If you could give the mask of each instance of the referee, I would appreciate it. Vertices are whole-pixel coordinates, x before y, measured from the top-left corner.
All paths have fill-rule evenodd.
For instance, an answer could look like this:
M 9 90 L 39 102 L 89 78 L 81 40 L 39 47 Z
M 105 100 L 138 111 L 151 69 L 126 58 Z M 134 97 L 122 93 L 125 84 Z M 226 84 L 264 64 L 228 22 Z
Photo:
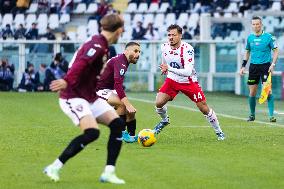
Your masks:
M 278 56 L 278 49 L 276 44 L 275 39 L 271 34 L 267 33 L 262 30 L 262 21 L 260 17 L 256 16 L 252 18 L 252 28 L 254 32 L 248 36 L 246 46 L 246 50 L 245 57 L 242 64 L 242 68 L 240 70 L 240 75 L 244 75 L 245 67 L 250 57 L 249 75 L 247 84 L 249 85 L 249 101 L 248 99 L 250 109 L 250 113 L 249 117 L 247 121 L 254 121 L 255 119 L 256 95 L 260 79 L 262 83 L 266 81 L 270 72 L 272 73 L 274 69 Z M 269 112 L 270 122 L 276 122 L 276 118 L 273 116 L 274 110 L 274 98 L 272 94 L 269 94 L 267 101 Z M 271 50 L 273 50 L 273 57 L 271 57 Z

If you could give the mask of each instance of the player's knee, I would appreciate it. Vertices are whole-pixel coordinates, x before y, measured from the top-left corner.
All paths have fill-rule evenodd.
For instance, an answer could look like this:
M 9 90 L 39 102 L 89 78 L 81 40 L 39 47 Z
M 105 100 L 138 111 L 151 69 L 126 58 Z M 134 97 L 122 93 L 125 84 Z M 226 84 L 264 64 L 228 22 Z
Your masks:
M 115 118 L 109 125 L 111 135 L 117 137 L 121 137 L 123 129 L 125 128 L 125 124 L 126 124 L 124 120 L 120 118 Z
M 88 128 L 90 129 L 86 129 L 84 132 L 84 135 L 85 143 L 87 143 L 87 144 L 92 142 L 96 140 L 96 138 L 97 140 L 100 134 L 100 131 L 98 129 L 92 128 Z

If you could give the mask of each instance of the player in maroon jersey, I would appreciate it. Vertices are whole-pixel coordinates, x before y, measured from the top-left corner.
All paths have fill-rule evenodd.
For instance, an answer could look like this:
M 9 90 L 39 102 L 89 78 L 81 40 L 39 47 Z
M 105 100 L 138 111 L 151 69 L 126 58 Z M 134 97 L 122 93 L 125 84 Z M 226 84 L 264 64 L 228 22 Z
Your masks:
M 102 73 L 97 85 L 97 95 L 107 100 L 108 103 L 112 106 L 114 106 L 118 114 L 122 119 L 126 120 L 126 124 L 129 134 L 125 131 L 123 134 L 123 140 L 127 142 L 135 142 L 136 140 L 135 134 L 136 126 L 136 121 L 135 116 L 136 110 L 130 102 L 126 96 L 123 86 L 124 76 L 130 63 L 136 64 L 139 58 L 141 50 L 140 49 L 140 44 L 135 42 L 130 42 L 126 44 L 124 52 L 112 58 L 108 61 L 104 70 Z
M 51 83 L 50 87 L 52 91 L 60 91 L 59 103 L 62 110 L 73 122 L 76 125 L 78 125 L 83 133 L 72 140 L 70 143 L 58 158 L 51 164 L 45 168 L 44 173 L 54 181 L 59 181 L 59 171 L 68 160 L 77 154 L 90 143 L 96 140 L 99 136 L 98 122 L 107 125 L 110 129 L 110 134 L 107 149 L 108 152 L 106 166 L 100 178 L 100 182 L 108 182 L 118 184 L 125 184 L 124 180 L 118 178 L 115 173 L 115 164 L 121 148 L 122 143 L 121 139 L 122 135 L 121 133 L 126 123 L 120 118 L 112 107 L 104 100 L 97 97 L 96 92 L 97 81 L 104 65 L 108 58 L 108 47 L 109 45 L 117 42 L 123 31 L 124 21 L 118 14 L 110 14 L 101 19 L 101 31 L 100 35 L 94 35 L 88 40 L 78 49 L 69 65 L 69 69 L 64 79 L 55 80 Z

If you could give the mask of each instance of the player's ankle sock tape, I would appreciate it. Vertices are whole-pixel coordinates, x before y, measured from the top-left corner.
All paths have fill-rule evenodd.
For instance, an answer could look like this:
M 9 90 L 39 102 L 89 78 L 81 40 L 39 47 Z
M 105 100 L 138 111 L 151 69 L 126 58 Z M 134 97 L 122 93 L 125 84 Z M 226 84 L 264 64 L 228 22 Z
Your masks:
M 73 139 L 67 147 L 59 157 L 59 159 L 63 164 L 69 159 L 74 156 L 81 151 L 84 147 L 98 138 L 100 133 L 98 129 L 92 128 L 88 128 L 90 129 L 86 129 L 82 135 L 80 135 Z

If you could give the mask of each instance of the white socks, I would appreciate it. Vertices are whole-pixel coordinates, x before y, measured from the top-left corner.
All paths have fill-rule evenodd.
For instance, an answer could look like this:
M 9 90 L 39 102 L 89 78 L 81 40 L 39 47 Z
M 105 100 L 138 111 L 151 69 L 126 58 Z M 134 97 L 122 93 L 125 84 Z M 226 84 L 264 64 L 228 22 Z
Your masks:
M 157 108 L 156 106 L 156 111 L 160 116 L 163 122 L 168 122 L 169 120 L 168 119 L 167 110 L 167 106 L 165 105 L 161 108 Z
M 105 168 L 104 172 L 107 173 L 113 173 L 115 170 L 115 166 L 111 165 L 106 165 Z
M 57 169 L 61 169 L 63 167 L 63 163 L 58 159 L 56 159 L 52 164 L 53 167 Z
M 213 129 L 214 129 L 216 133 L 218 133 L 222 132 L 221 128 L 220 127 L 219 122 L 215 113 L 211 108 L 208 114 L 209 115 L 204 115 L 205 117 L 211 125 Z

